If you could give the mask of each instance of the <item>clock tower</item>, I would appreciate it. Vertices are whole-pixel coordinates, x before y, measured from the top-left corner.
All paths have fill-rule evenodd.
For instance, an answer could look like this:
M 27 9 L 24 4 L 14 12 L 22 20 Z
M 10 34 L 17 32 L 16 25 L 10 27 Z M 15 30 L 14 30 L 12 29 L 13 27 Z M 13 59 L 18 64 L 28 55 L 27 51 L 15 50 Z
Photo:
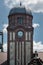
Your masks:
M 27 8 L 20 6 L 19 7 L 15 7 L 10 10 L 8 18 L 9 22 L 9 24 L 7 28 L 8 32 L 8 54 L 7 58 L 8 62 L 8 65 L 28 65 L 28 64 L 30 61 L 32 57 L 33 53 L 33 33 L 32 20 L 33 18 L 31 10 Z

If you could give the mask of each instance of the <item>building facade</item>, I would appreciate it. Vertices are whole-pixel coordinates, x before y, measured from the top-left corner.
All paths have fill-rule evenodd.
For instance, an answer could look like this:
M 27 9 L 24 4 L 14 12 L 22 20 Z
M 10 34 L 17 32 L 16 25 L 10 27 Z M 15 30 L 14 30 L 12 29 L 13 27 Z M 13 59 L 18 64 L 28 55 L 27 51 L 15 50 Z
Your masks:
M 33 17 L 30 9 L 24 8 L 26 7 L 18 6 L 20 7 L 15 7 L 11 9 L 8 16 L 9 24 L 7 29 L 8 31 L 8 56 L 7 57 L 8 65 L 27 65 L 30 61 L 32 57 L 33 53 L 33 32 L 32 21 Z

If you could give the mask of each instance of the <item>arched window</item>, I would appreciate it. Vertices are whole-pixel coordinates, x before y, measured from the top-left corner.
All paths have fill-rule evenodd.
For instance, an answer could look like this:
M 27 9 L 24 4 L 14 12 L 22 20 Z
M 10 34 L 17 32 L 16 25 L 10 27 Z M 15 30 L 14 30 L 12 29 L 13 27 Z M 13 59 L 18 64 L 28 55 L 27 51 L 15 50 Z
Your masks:
M 19 24 L 23 24 L 23 17 L 18 17 L 17 20 L 18 25 Z

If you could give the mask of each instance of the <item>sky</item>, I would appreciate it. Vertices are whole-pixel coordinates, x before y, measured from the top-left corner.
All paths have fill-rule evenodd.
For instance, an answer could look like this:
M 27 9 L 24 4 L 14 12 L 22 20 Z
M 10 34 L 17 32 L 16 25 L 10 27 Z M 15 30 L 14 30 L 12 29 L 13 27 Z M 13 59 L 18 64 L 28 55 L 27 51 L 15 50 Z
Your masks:
M 10 11 L 12 7 L 19 6 L 19 5 L 21 1 L 23 7 L 24 5 L 27 9 L 27 7 L 30 8 L 31 12 L 32 11 L 33 18 L 33 22 L 32 20 L 34 29 L 33 38 L 33 49 L 34 51 L 43 52 L 43 0 L 0 0 L 0 31 L 3 31 L 3 36 L 4 34 L 3 41 L 3 48 L 6 53 L 7 49 L 7 29 L 6 29 L 8 25 L 8 16 Z

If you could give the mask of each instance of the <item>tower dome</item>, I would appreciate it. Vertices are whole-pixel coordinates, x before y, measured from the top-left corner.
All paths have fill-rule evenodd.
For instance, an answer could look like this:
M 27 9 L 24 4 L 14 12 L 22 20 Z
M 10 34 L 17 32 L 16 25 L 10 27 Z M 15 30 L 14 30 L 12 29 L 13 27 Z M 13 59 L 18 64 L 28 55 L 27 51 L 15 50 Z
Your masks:
M 32 16 L 32 14 L 31 10 L 22 6 L 17 6 L 19 7 L 15 6 L 17 7 L 12 8 L 9 13 L 9 15 L 18 14 L 27 14 Z

